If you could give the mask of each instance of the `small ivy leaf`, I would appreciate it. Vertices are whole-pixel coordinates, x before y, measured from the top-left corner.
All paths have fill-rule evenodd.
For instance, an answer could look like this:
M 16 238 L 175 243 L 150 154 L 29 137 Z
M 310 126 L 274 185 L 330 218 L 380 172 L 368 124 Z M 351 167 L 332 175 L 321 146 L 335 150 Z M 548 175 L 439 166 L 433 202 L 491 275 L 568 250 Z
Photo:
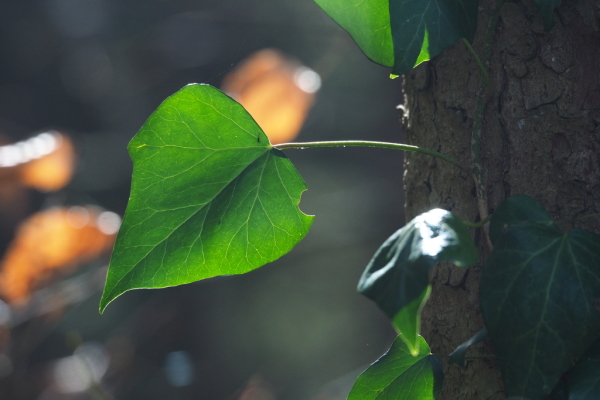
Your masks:
M 366 0 L 350 4 L 345 0 L 314 0 L 318 5 L 337 23 L 350 34 L 360 48 L 369 59 L 379 64 L 390 67 L 394 65 L 394 51 L 390 23 L 389 0 Z
M 555 23 L 554 14 L 554 10 L 561 2 L 561 0 L 535 0 L 536 5 L 538 10 L 543 18 L 545 31 L 549 31 L 553 27 Z
M 409 71 L 420 62 L 428 60 L 440 54 L 443 50 L 462 38 L 472 41 L 477 27 L 478 0 L 389 0 L 391 23 L 395 60 L 392 73 L 400 75 Z
M 131 194 L 123 222 L 114 248 L 100 307 L 101 311 L 115 298 L 128 290 L 139 288 L 158 288 L 183 284 L 219 275 L 241 274 L 255 269 L 284 255 L 305 236 L 314 218 L 303 214 L 298 207 L 301 194 L 306 188 L 302 178 L 282 152 L 273 148 L 263 132 L 241 105 L 213 87 L 194 84 L 185 87 L 162 103 L 132 140 L 128 148 L 134 163 Z
M 418 338 L 420 331 L 420 318 L 421 312 L 431 293 L 431 285 L 428 285 L 421 295 L 399 310 L 394 316 L 392 320 L 392 324 L 396 329 L 397 331 L 402 333 L 402 337 L 410 348 L 413 355 L 418 354 Z
M 568 373 L 569 400 L 595 400 L 600 399 L 600 340 L 597 340 L 583 355 L 572 369 Z
M 348 400 L 382 400 L 392 398 L 396 400 L 432 400 L 436 398 L 441 390 L 444 377 L 441 363 L 438 358 L 430 354 L 429 347 L 423 338 L 419 337 L 419 352 L 414 357 L 403 339 L 399 336 L 395 340 L 389 350 L 358 377 L 348 396 Z
M 554 223 L 551 216 L 548 213 L 535 199 L 525 195 L 517 195 L 508 198 L 502 203 L 498 207 L 493 214 L 490 224 L 489 233 L 492 244 L 495 244 L 497 240 L 505 229 L 511 226 L 520 224 L 535 223 L 543 225 L 560 230 Z
M 487 335 L 487 329 L 484 327 L 472 337 L 457 347 L 449 356 L 451 360 L 457 364 L 462 368 L 465 368 L 464 359 L 465 361 L 465 355 L 468 348 L 482 341 Z
M 367 0 L 349 4 L 347 0 L 314 0 L 328 15 L 350 34 L 367 57 L 376 62 L 385 66 L 393 66 L 392 76 L 404 74 L 417 65 L 434 57 L 463 37 L 472 42 L 477 24 L 478 0 Z
M 498 357 L 508 396 L 523 396 L 535 400 L 539 400 L 550 393 L 562 375 L 584 352 L 600 334 L 600 313 L 594 307 L 594 300 L 600 296 L 600 236 L 586 230 L 573 230 L 565 235 L 556 225 L 548 226 L 547 221 L 516 224 L 508 227 L 496 239 L 493 250 L 483 269 L 480 292 L 482 309 L 487 328 Z
M 435 209 L 418 216 L 387 239 L 377 251 L 364 272 L 358 284 L 358 291 L 376 302 L 379 307 L 391 318 L 396 328 L 402 333 L 401 337 L 407 344 L 414 355 L 419 352 L 419 342 L 420 312 L 429 295 L 429 271 L 436 264 L 443 261 L 449 261 L 464 267 L 469 267 L 477 261 L 477 251 L 468 230 L 461 220 L 448 211 L 441 209 Z

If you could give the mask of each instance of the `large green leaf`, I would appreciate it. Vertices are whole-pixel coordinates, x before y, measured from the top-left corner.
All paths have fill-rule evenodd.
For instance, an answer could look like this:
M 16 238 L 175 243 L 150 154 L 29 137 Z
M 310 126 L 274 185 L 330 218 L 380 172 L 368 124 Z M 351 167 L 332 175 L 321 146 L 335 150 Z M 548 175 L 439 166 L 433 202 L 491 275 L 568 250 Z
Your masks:
M 448 211 L 441 209 L 434 209 L 415 218 L 404 227 L 393 234 L 377 251 L 364 272 L 359 282 L 358 290 L 371 299 L 391 318 L 396 328 L 402 333 L 401 338 L 406 341 L 412 353 L 417 354 L 419 341 L 420 312 L 429 295 L 429 271 L 436 264 L 443 261 L 449 261 L 465 267 L 473 265 L 478 259 L 477 251 L 468 230 L 461 220 Z
M 349 2 L 345 0 L 315 0 L 335 21 L 348 31 L 365 54 L 374 61 L 386 66 L 393 66 L 392 74 L 398 75 L 408 72 L 415 66 L 437 55 L 447 47 L 464 37 L 471 41 L 474 36 L 477 24 L 478 0 L 367 0 L 356 2 Z
M 386 354 L 379 359 L 358 377 L 349 395 L 347 400 L 384 400 L 388 399 L 401 400 L 432 400 L 436 398 L 443 385 L 443 374 L 441 362 L 435 356 L 431 355 L 429 347 L 422 337 L 418 337 L 420 350 L 416 356 L 412 355 L 404 340 L 399 336 L 394 342 Z
M 293 166 L 283 153 L 273 148 L 263 132 L 241 105 L 213 87 L 195 84 L 186 86 L 161 104 L 131 141 L 128 148 L 134 163 L 131 195 L 113 253 L 100 308 L 104 309 L 108 303 L 125 291 L 137 288 L 158 288 L 183 284 L 214 276 L 245 273 L 274 260 L 286 253 L 307 234 L 313 218 L 302 213 L 298 208 L 300 197 L 306 186 Z
M 588 231 L 577 229 L 565 234 L 554 224 L 548 225 L 547 220 L 539 222 L 534 213 L 531 221 L 502 220 L 502 215 L 523 215 L 531 206 L 531 201 L 522 197 L 510 200 L 507 207 L 524 209 L 493 216 L 493 222 L 504 228 L 495 241 L 494 248 L 483 269 L 480 292 L 482 308 L 487 328 L 497 354 L 508 395 L 528 397 L 532 400 L 538 400 L 549 394 L 562 375 L 584 352 L 600 334 L 600 312 L 594 308 L 594 301 L 600 297 L 600 236 Z
M 314 0 L 329 16 L 349 33 L 368 58 L 377 63 L 390 67 L 394 65 L 394 58 L 392 37 L 390 25 L 390 21 L 389 4 L 388 0 L 366 0 L 350 3 L 346 0 Z
M 600 399 L 600 340 L 597 340 L 586 352 L 577 363 L 569 372 L 568 376 L 569 400 L 596 400 Z

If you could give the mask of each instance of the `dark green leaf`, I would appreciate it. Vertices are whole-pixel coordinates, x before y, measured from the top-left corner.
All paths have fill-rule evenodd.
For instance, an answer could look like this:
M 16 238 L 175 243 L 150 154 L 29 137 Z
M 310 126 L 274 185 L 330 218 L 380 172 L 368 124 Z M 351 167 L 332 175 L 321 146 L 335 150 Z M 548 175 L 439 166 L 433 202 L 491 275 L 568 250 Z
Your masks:
M 493 245 L 505 229 L 511 226 L 530 223 L 538 223 L 553 228 L 558 229 L 554 223 L 551 217 L 545 209 L 534 199 L 528 196 L 522 195 L 518 195 L 507 198 L 495 211 L 493 217 L 490 223 L 489 235 Z
M 568 376 L 569 396 L 569 400 L 596 400 L 600 399 L 600 340 L 597 340 L 584 354 L 574 367 L 570 370 Z
M 365 54 L 374 61 L 385 66 L 393 66 L 392 74 L 399 75 L 407 72 L 415 66 L 434 57 L 447 47 L 452 45 L 461 38 L 473 39 L 477 23 L 478 0 L 368 0 L 350 3 L 346 0 L 315 0 L 335 21 L 348 31 Z
M 218 275 L 238 274 L 250 271 L 276 259 L 288 252 L 308 231 L 313 217 L 304 215 L 298 208 L 301 194 L 307 187 L 289 160 L 279 151 L 272 148 L 266 136 L 242 106 L 215 88 L 205 85 L 188 85 L 162 103 L 132 140 L 128 148 L 134 163 L 131 194 L 121 229 L 116 242 L 101 303 L 101 311 L 111 301 L 125 291 L 137 288 L 158 288 L 183 284 Z
M 449 356 L 452 361 L 456 363 L 463 368 L 465 367 L 464 362 L 466 352 L 468 348 L 482 341 L 487 335 L 487 329 L 484 327 L 472 337 L 457 347 Z
M 553 10 L 561 3 L 561 0 L 535 0 L 535 2 L 544 22 L 544 27 L 546 31 L 550 30 L 554 26 L 555 22 Z
M 417 217 L 395 233 L 379 248 L 367 267 L 360 280 L 358 287 L 359 291 L 376 302 L 379 307 L 390 317 L 413 353 L 418 353 L 418 337 L 420 321 L 420 311 L 428 296 L 429 286 L 429 271 L 436 264 L 443 261 L 449 261 L 465 267 L 473 265 L 477 260 L 477 250 L 467 229 L 461 220 L 446 210 L 434 209 Z
M 463 37 L 470 41 L 473 39 L 477 25 L 478 0 L 389 0 L 391 25 L 394 48 L 395 60 L 392 73 L 398 75 L 408 72 L 417 64 L 417 60 L 423 61 L 434 57 Z M 427 47 L 422 46 L 427 37 Z
M 499 361 L 508 396 L 522 396 L 538 400 L 550 393 L 562 375 L 583 353 L 600 334 L 600 312 L 594 308 L 594 301 L 600 297 L 600 236 L 588 231 L 574 230 L 565 235 L 556 225 L 549 226 L 545 220 L 541 223 L 531 222 L 508 226 L 496 239 L 494 249 L 484 267 L 481 282 L 481 300 L 484 318 Z
M 566 382 L 562 379 L 561 379 L 548 396 L 543 399 L 546 400 L 569 400 L 568 388 Z
M 349 33 L 368 58 L 377 63 L 390 67 L 394 64 L 393 44 L 390 25 L 389 0 L 366 0 L 350 4 L 345 0 L 314 0 L 330 17 Z
M 443 374 L 441 362 L 435 356 L 431 355 L 429 347 L 423 338 L 419 337 L 419 353 L 415 356 L 411 355 L 410 350 L 399 336 L 394 342 L 388 352 L 373 364 L 358 377 L 349 395 L 347 400 L 383 400 L 387 399 L 402 400 L 432 400 L 436 398 L 443 386 Z

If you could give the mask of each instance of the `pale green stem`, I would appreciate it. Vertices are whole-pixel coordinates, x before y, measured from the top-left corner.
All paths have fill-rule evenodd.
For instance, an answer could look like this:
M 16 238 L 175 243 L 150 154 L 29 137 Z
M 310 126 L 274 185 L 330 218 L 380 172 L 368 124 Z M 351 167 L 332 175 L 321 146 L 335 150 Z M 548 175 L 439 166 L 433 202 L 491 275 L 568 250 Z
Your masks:
M 484 112 L 487 104 L 492 94 L 490 90 L 486 96 L 484 86 L 490 87 L 487 81 L 490 78 L 486 71 L 482 79 L 483 81 L 480 85 L 480 89 L 475 112 L 471 143 L 472 163 L 472 175 L 475 182 L 480 219 L 485 220 L 488 216 L 488 209 L 487 192 L 484 173 L 482 165 L 481 135 L 483 126 Z M 492 43 L 500 10 L 505 0 L 499 0 L 496 5 L 489 21 L 483 49 L 483 56 L 478 64 L 485 69 L 487 64 L 490 59 Z M 484 233 L 489 249 L 493 248 L 489 235 L 488 229 L 484 227 Z
M 492 84 L 488 73 L 481 60 L 469 42 L 466 38 L 462 38 L 462 40 L 465 45 L 473 57 L 477 64 L 481 72 L 490 92 L 492 91 Z
M 411 145 L 385 142 L 365 141 L 347 141 L 331 141 L 309 142 L 297 142 L 278 144 L 272 146 L 279 150 L 294 148 L 304 149 L 305 148 L 332 147 L 373 147 L 415 152 L 425 154 L 439 158 L 452 164 L 469 173 L 471 172 L 471 169 L 466 165 L 445 154 Z
M 583 216 L 577 217 L 577 220 L 582 220 L 590 218 L 599 217 L 600 217 L 600 214 L 588 214 Z
M 487 217 L 480 221 L 475 223 L 468 222 L 466 221 L 462 221 L 464 225 L 474 228 L 479 228 L 483 226 L 492 219 L 492 215 L 488 215 Z

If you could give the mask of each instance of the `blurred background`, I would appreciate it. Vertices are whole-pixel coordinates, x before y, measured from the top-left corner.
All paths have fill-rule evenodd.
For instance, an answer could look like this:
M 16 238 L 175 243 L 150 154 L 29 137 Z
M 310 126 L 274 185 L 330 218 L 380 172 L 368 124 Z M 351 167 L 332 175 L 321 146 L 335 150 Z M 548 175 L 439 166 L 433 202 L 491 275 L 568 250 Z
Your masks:
M 367 300 L 354 291 L 360 274 L 379 245 L 403 223 L 402 154 L 390 150 L 357 148 L 296 150 L 286 151 L 310 188 L 302 195 L 301 210 L 317 216 L 307 237 L 288 255 L 247 275 L 215 278 L 171 289 L 131 291 L 120 297 L 100 316 L 98 306 L 112 244 L 128 200 L 132 165 L 125 146 L 160 102 L 190 82 L 216 85 L 245 105 L 274 142 L 357 139 L 402 142 L 397 106 L 401 101 L 400 80 L 389 80 L 389 70 L 368 61 L 348 36 L 310 0 L 0 0 L 0 337 L 0 399 L 149 399 L 344 400 L 356 376 L 387 349 L 394 336 L 386 318 Z

